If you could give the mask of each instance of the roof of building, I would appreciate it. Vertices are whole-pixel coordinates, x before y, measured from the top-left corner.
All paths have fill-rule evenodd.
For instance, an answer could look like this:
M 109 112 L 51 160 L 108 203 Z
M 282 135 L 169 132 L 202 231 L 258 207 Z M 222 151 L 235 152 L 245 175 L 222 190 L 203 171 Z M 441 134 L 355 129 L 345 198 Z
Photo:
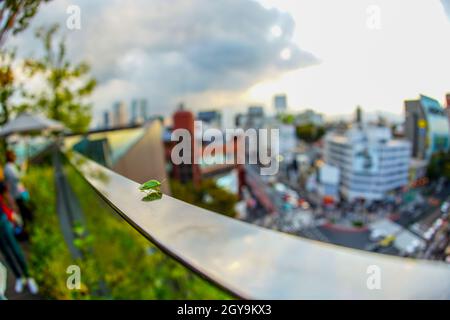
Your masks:
M 95 133 L 88 135 L 88 139 L 91 141 L 101 140 L 106 139 L 110 148 L 111 152 L 111 160 L 112 164 L 116 163 L 117 161 L 127 153 L 129 149 L 133 146 L 142 138 L 145 133 L 145 128 L 140 127 L 140 128 L 127 129 L 111 131 Z M 71 148 L 86 136 L 80 135 L 76 136 L 68 137 L 65 140 L 65 145 Z

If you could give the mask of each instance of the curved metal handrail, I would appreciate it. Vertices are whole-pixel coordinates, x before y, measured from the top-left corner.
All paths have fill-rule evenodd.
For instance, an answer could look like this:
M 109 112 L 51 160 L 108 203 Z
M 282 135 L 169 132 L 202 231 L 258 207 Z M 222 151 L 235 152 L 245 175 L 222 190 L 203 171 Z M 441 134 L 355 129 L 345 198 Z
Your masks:
M 151 202 L 142 201 L 143 194 L 138 190 L 138 184 L 74 152 L 66 153 L 71 163 L 106 202 L 110 205 L 131 225 L 161 249 L 197 273 L 241 298 L 260 299 L 450 299 L 450 267 L 442 263 L 389 256 L 352 249 L 301 238 L 265 229 L 217 214 L 186 203 L 165 195 L 159 200 Z M 381 288 L 371 290 L 367 284 L 370 279 L 372 270 L 379 271 Z

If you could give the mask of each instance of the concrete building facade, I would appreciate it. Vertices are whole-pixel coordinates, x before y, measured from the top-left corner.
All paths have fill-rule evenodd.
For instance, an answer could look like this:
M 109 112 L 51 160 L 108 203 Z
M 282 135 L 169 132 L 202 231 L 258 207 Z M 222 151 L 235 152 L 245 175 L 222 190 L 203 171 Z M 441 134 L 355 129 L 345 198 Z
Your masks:
M 357 128 L 349 129 L 345 134 L 333 133 L 328 134 L 325 140 L 325 162 L 340 169 L 340 187 L 342 195 L 347 199 L 351 201 L 358 199 L 364 199 L 368 201 L 379 200 L 383 199 L 385 195 L 392 191 L 407 185 L 409 168 L 411 156 L 411 144 L 405 140 L 393 140 L 389 129 L 381 127 Z
M 414 158 L 429 160 L 433 153 L 441 151 L 448 151 L 450 147 L 449 134 L 450 136 L 450 127 L 448 117 L 440 104 L 437 100 L 421 95 L 418 100 L 413 100 L 405 101 L 405 135 L 412 145 L 412 154 Z

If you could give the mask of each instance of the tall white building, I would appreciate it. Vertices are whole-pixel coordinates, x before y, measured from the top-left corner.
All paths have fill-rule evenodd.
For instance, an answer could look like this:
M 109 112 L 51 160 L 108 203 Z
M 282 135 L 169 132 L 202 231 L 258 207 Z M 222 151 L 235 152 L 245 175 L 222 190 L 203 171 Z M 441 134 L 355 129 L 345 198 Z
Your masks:
M 126 105 L 122 102 L 116 102 L 113 107 L 113 127 L 123 127 L 127 125 L 126 116 Z
M 286 112 L 288 107 L 287 102 L 287 97 L 285 94 L 282 94 L 274 96 L 274 106 L 277 113 L 284 113 Z
M 340 181 L 341 191 L 344 197 L 351 201 L 360 198 L 370 201 L 383 199 L 385 195 L 389 192 L 407 185 L 408 181 L 408 173 L 412 151 L 410 142 L 405 140 L 393 140 L 389 128 L 377 127 L 357 128 L 355 127 L 350 129 L 343 134 L 331 133 L 326 136 L 325 151 L 325 161 L 329 164 L 339 168 L 340 172 Z
M 296 148 L 297 144 L 296 130 L 295 126 L 291 125 L 282 124 L 278 126 L 279 132 L 279 153 L 283 155 L 289 154 L 294 152 Z
M 316 126 L 323 126 L 325 122 L 324 123 L 323 115 L 316 112 L 310 109 L 309 109 L 302 112 L 296 116 L 295 123 L 298 125 L 303 125 L 312 124 Z

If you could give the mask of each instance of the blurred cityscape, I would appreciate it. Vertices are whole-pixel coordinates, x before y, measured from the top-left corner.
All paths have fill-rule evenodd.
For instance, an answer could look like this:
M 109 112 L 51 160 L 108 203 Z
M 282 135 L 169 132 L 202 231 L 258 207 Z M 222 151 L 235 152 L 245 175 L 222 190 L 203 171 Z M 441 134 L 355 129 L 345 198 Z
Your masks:
M 204 180 L 211 180 L 220 187 L 237 196 L 235 206 L 236 218 L 265 227 L 317 240 L 359 249 L 401 256 L 450 262 L 449 231 L 447 222 L 450 197 L 450 181 L 446 175 L 444 159 L 449 150 L 450 93 L 446 97 L 446 106 L 442 106 L 436 99 L 422 95 L 416 99 L 404 101 L 404 121 L 396 122 L 380 116 L 374 120 L 366 120 L 361 106 L 356 108 L 353 121 L 325 121 L 325 116 L 310 109 L 295 113 L 290 111 L 287 95 L 274 95 L 270 114 L 261 106 L 250 106 L 246 113 L 239 113 L 231 117 L 226 111 L 213 109 L 194 113 L 182 105 L 170 118 L 149 114 L 146 100 L 133 100 L 129 109 L 124 102 L 118 102 L 109 110 L 104 112 L 103 122 L 88 137 L 66 137 L 66 142 L 78 151 L 135 181 L 142 182 L 155 177 L 197 186 Z M 224 164 L 222 160 L 236 156 L 226 154 L 230 149 L 234 153 L 237 149 L 225 147 L 234 141 L 225 135 L 229 128 L 279 129 L 279 173 L 273 176 L 260 176 L 257 165 L 245 164 Z M 204 149 L 211 141 L 202 140 L 202 131 L 209 128 L 219 129 L 223 136 L 223 153 L 214 155 L 215 159 L 201 159 L 198 164 L 173 165 L 170 156 L 174 143 L 171 139 L 171 131 L 186 128 Z M 153 150 L 151 158 L 144 158 L 146 148 Z M 248 152 L 258 153 L 257 148 L 250 148 Z M 144 135 L 152 136 L 145 144 Z M 167 184 L 166 193 L 171 192 Z

